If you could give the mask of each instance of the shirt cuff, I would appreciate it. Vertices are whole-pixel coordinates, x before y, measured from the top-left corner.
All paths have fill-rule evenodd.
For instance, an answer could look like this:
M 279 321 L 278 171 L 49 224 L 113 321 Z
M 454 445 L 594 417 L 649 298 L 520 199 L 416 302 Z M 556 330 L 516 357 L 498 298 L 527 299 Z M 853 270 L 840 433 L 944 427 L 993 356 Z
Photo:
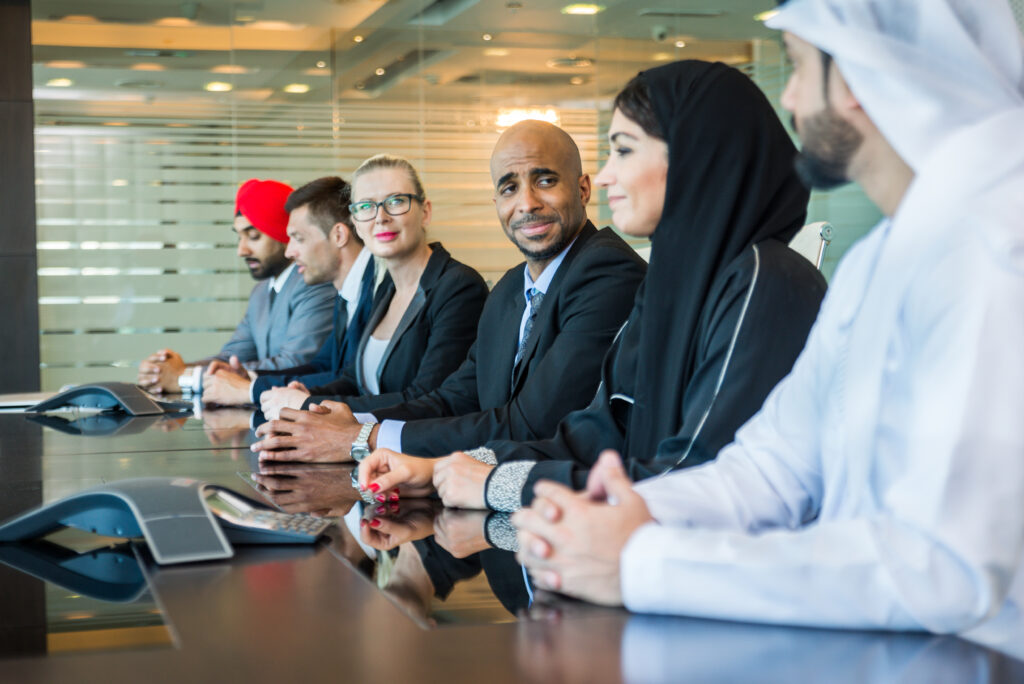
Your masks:
M 657 605 L 667 585 L 661 584 L 667 580 L 663 575 L 664 564 L 658 560 L 658 550 L 664 546 L 664 541 L 661 537 L 662 526 L 652 522 L 643 525 L 633 533 L 623 548 L 620 557 L 620 588 L 624 606 L 628 609 L 640 612 L 650 612 L 650 606 Z
M 503 463 L 494 468 L 489 475 L 485 483 L 485 503 L 491 510 L 509 513 L 515 512 L 521 508 L 522 492 L 531 471 L 536 464 L 536 461 L 516 460 Z
M 260 404 L 259 398 L 255 396 L 255 379 L 250 382 L 249 392 L 250 402 L 256 406 Z
M 384 420 L 380 424 L 376 438 L 376 448 L 385 448 L 402 454 L 402 447 L 401 436 L 405 421 L 390 420 Z M 360 422 L 374 422 L 372 414 L 357 414 L 357 420 L 361 416 L 369 416 L 371 420 L 365 421 L 360 419 Z
M 517 529 L 511 524 L 509 514 L 496 512 L 490 514 L 486 519 L 484 531 L 485 539 L 491 546 L 505 551 L 518 552 Z
M 352 413 L 356 421 L 362 424 L 372 422 L 378 422 L 372 413 L 362 412 Z

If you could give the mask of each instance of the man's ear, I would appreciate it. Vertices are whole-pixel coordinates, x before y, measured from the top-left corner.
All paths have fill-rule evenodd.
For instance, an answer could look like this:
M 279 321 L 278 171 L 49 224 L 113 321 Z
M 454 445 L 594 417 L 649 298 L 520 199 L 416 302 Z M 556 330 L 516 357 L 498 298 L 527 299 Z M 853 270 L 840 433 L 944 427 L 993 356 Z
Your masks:
M 579 187 L 583 205 L 586 205 L 590 199 L 592 191 L 592 183 L 589 174 L 583 173 L 579 179 Z
M 347 245 L 351 238 L 351 231 L 354 229 L 342 222 L 333 224 L 330 235 L 331 241 L 334 247 L 340 249 Z

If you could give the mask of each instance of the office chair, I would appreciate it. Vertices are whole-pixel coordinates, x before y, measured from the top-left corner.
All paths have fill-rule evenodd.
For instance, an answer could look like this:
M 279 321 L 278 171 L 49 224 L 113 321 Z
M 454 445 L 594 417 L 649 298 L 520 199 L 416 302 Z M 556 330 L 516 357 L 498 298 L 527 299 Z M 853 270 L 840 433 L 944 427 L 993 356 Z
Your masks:
M 822 221 L 808 224 L 801 228 L 790 242 L 788 246 L 806 258 L 820 270 L 823 263 L 826 251 L 832 240 L 834 228 L 829 222 Z

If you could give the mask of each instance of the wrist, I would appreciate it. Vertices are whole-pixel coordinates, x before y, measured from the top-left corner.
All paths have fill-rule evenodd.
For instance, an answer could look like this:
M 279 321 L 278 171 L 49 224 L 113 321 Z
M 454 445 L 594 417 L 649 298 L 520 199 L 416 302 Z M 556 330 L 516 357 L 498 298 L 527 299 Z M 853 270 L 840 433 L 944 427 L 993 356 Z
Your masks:
M 370 449 L 373 450 L 377 448 L 377 437 L 381 427 L 380 423 L 375 423 L 370 433 L 367 441 Z

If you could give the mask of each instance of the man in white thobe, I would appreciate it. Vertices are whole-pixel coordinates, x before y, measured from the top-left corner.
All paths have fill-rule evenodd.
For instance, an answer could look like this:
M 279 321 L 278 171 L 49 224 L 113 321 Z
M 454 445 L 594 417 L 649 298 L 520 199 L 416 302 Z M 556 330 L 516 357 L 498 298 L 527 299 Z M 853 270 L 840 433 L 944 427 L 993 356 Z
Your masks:
M 1007 0 L 789 0 L 768 24 L 781 30 L 795 68 L 783 98 L 804 144 L 799 165 L 809 180 L 824 187 L 850 178 L 860 184 L 887 217 L 845 256 L 803 352 L 789 374 L 713 463 L 631 485 L 613 453 L 604 454 L 584 493 L 574 494 L 552 483 L 538 483 L 535 505 L 517 515 L 521 558 L 539 586 L 637 611 L 828 627 L 959 632 L 978 625 L 993 640 L 1018 638 L 999 626 L 1017 624 L 1024 601 L 1024 48 Z

